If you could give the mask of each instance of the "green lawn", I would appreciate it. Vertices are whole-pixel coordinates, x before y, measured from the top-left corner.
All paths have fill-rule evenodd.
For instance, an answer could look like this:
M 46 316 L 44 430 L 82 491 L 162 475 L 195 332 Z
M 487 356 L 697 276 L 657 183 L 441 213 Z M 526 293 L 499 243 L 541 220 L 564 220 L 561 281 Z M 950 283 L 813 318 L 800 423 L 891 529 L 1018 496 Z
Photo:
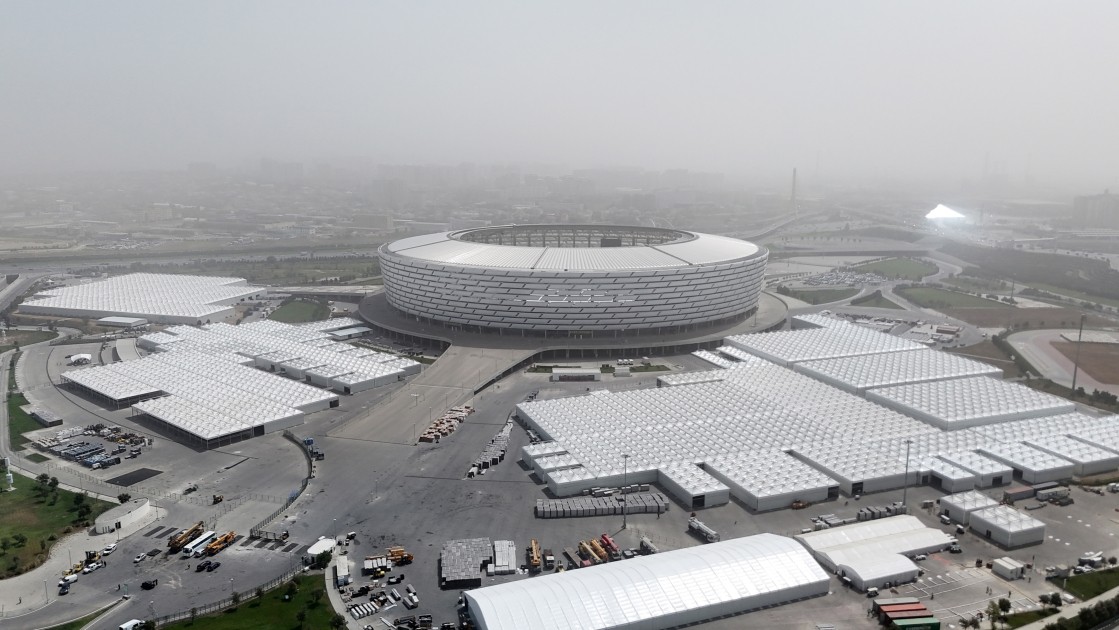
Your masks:
M 23 433 L 45 428 L 20 408 L 29 403 L 22 394 L 10 394 L 8 401 L 9 431 L 11 448 L 15 450 L 24 448 L 31 440 L 25 437 Z
M 970 276 L 963 276 L 959 275 L 955 277 L 942 278 L 941 282 L 969 291 L 988 292 L 1005 292 L 1011 287 L 1008 283 Z
M 975 296 L 937 288 L 925 287 L 913 287 L 902 289 L 897 289 L 896 293 L 920 306 L 930 308 L 980 308 L 1003 307 L 1010 308 L 1011 305 Z
M 938 268 L 935 264 L 907 258 L 894 258 L 853 267 L 857 271 L 867 273 L 874 272 L 888 278 L 920 280 L 937 272 Z
M 38 497 L 34 492 L 36 481 L 15 472 L 14 477 L 15 492 L 0 492 L 0 546 L 4 540 L 9 541 L 9 548 L 4 550 L 0 547 L 0 574 L 9 577 L 27 571 L 41 563 L 53 542 L 50 536 L 61 537 L 77 525 L 75 497 L 77 493 L 59 489 L 45 497 Z M 110 503 L 86 497 L 84 501 L 93 509 L 85 520 L 90 523 L 100 514 L 112 507 Z M 15 537 L 18 533 L 27 537 L 26 543 L 21 546 L 16 544 Z
M 44 630 L 79 630 L 101 615 L 105 611 L 101 611 L 90 615 L 67 623 L 47 628 Z
M 26 455 L 25 459 L 26 459 L 35 463 L 40 463 L 44 462 L 49 461 L 50 458 L 40 453 L 33 453 Z
M 330 312 L 329 306 L 321 302 L 299 300 L 295 300 L 277 308 L 269 315 L 268 319 L 286 323 L 300 323 L 325 320 L 329 318 Z
M 869 295 L 851 301 L 850 306 L 856 306 L 871 307 L 904 310 L 903 308 L 894 302 L 882 296 L 880 292 L 876 292 Z
M 662 371 L 667 371 L 670 369 L 664 365 L 655 364 L 651 365 L 639 365 L 631 367 L 631 372 L 634 373 L 653 372 Z
M 13 330 L 8 332 L 6 336 L 0 339 L 0 354 L 17 346 L 22 347 L 32 344 L 50 340 L 56 338 L 58 333 L 51 331 L 31 331 Z
M 1119 586 L 1119 569 L 1108 569 L 1110 570 L 1098 571 L 1068 577 L 1066 590 L 1082 600 L 1087 600 Z
M 334 614 L 324 590 L 324 580 L 321 574 L 295 577 L 298 587 L 291 601 L 283 601 L 288 587 L 282 586 L 264 594 L 260 602 L 253 595 L 244 600 L 236 609 L 203 617 L 162 626 L 167 629 L 222 630 L 257 630 L 262 628 L 284 630 L 303 628 L 325 629 L 330 627 L 330 621 Z M 307 611 L 302 625 L 297 616 L 300 610 Z M 321 593 L 318 598 L 313 597 L 316 592 Z M 402 607 L 398 615 L 404 615 Z
M 324 278 L 338 278 L 325 284 L 344 284 L 354 282 L 361 284 L 380 284 L 380 280 L 370 281 L 365 279 L 381 275 L 377 256 L 349 258 L 342 257 L 328 258 L 304 258 L 279 256 L 270 261 L 217 261 L 181 264 L 145 264 L 142 270 L 160 273 L 180 273 L 215 276 L 227 276 L 247 278 L 251 283 L 277 286 L 318 284 Z
M 791 289 L 781 294 L 815 305 L 833 302 L 847 299 L 859 293 L 861 289 L 855 288 L 844 288 L 842 289 L 815 289 L 793 290 Z
M 1045 610 L 1037 610 L 1012 614 L 1006 616 L 1006 623 L 1009 628 L 1018 628 L 1050 616 L 1055 613 Z
M 1119 300 L 1109 298 L 1094 296 L 1083 292 L 1043 283 L 1029 283 L 1031 287 L 1059 295 L 1073 298 L 1079 300 L 1084 300 L 1119 308 Z

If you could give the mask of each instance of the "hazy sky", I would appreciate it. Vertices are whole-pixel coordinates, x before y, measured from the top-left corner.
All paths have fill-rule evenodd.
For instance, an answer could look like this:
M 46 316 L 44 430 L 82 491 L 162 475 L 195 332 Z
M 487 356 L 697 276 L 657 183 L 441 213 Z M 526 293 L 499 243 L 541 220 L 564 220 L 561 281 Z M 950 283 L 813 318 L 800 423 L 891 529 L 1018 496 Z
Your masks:
M 533 2 L 329 2 L 226 1 L 222 2 L 2 1 L 0 11 L 0 171 L 112 168 L 183 168 L 190 160 L 232 165 L 263 156 L 304 161 L 336 156 L 367 156 L 390 163 L 549 162 L 579 167 L 625 165 L 771 175 L 799 166 L 808 176 L 817 169 L 828 178 L 926 178 L 951 180 L 982 175 L 985 163 L 1020 181 L 1028 171 L 1040 181 L 1098 188 L 1119 183 L 1119 37 L 1119 2 L 744 2 Z

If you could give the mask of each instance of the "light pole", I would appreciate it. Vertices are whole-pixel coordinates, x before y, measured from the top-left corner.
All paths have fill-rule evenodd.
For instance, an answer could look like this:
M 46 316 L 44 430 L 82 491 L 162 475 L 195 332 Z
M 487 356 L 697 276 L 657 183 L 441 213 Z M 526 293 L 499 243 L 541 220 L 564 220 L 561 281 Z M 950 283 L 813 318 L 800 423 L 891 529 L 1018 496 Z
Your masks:
M 910 459 L 910 451 L 912 440 L 907 438 L 905 442 L 906 446 L 905 473 L 903 484 L 903 507 L 906 511 L 903 513 L 908 513 L 907 502 L 907 493 L 909 481 L 908 478 L 908 474 Z
M 1083 313 L 1080 316 L 1079 329 L 1076 349 L 1074 361 L 1074 370 L 1071 389 L 1073 398 L 1075 399 L 1077 395 L 1076 382 L 1077 382 L 1079 357 L 1081 346 L 1081 342 L 1084 324 L 1087 315 Z
M 627 518 L 628 496 L 626 492 L 626 487 L 628 483 L 628 454 L 623 454 L 623 486 L 622 490 L 623 500 L 623 522 L 622 529 L 627 529 Z
M 336 544 L 337 544 L 337 518 L 333 519 L 332 532 L 332 536 Z
M 44 597 L 45 601 L 49 601 L 49 594 L 47 588 L 47 580 L 43 580 L 44 592 Z

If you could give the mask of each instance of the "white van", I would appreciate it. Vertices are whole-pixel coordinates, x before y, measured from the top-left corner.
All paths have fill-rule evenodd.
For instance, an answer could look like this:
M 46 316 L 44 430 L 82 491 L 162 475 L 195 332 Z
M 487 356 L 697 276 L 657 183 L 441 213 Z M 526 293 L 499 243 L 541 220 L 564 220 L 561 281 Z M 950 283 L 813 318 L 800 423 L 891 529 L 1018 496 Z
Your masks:
M 143 626 L 144 622 L 138 619 L 134 619 L 124 623 L 119 626 L 119 630 L 135 630 Z

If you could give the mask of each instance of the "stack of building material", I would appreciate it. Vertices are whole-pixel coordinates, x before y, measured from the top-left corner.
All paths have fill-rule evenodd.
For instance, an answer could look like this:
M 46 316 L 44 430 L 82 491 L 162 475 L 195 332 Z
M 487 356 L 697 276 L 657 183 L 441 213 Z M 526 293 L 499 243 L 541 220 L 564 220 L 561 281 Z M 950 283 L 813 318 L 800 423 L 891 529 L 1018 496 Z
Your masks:
M 624 509 L 626 514 L 659 514 L 668 511 L 669 503 L 666 497 L 660 493 L 634 494 L 624 495 L 624 500 L 618 496 L 602 497 L 575 497 L 563 499 L 537 499 L 535 513 L 537 518 L 553 518 L 621 515 Z
M 500 575 L 506 575 L 514 573 L 518 565 L 518 560 L 516 552 L 516 546 L 513 541 L 505 540 L 498 540 L 493 542 L 493 561 L 491 565 L 493 574 Z
M 440 575 L 442 588 L 481 586 L 481 568 L 486 564 L 493 563 L 493 544 L 489 538 L 476 538 L 445 541 L 440 556 Z
M 444 413 L 441 417 L 437 419 L 423 432 L 419 438 L 419 442 L 438 442 L 440 438 L 448 436 L 456 430 L 458 426 L 466 420 L 468 415 L 473 412 L 473 409 L 459 408 L 456 407 Z

